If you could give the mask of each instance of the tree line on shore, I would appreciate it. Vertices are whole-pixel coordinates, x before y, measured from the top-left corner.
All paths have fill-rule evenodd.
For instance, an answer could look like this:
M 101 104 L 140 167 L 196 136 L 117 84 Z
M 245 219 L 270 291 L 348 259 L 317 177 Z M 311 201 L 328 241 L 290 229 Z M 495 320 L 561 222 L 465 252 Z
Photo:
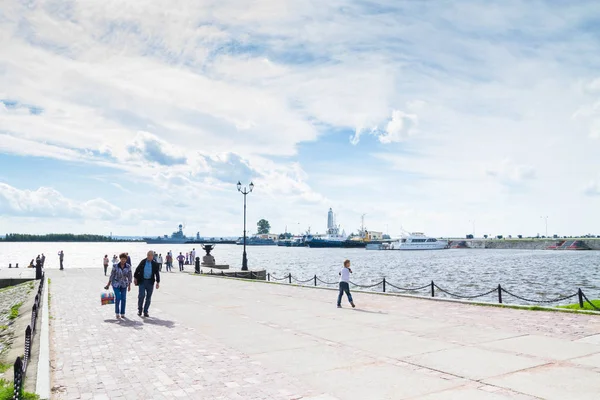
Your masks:
M 0 241 L 11 242 L 117 242 L 128 241 L 121 239 L 115 239 L 108 236 L 88 234 L 48 234 L 42 235 L 20 234 L 12 233 L 7 235 L 3 238 L 0 238 Z

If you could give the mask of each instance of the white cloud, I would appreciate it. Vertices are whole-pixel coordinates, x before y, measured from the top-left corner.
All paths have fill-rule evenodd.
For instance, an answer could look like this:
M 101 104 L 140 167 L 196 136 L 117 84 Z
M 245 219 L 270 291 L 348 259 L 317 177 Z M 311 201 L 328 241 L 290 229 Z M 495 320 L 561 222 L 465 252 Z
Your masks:
M 509 159 L 505 159 L 496 166 L 486 169 L 486 175 L 492 177 L 502 183 L 512 185 L 519 185 L 529 180 L 535 179 L 536 175 L 536 171 L 532 166 L 526 165 L 519 165 Z
M 378 138 L 381 143 L 393 143 L 400 142 L 413 135 L 416 133 L 416 127 L 418 123 L 418 119 L 416 115 L 412 114 L 407 114 L 399 110 L 394 110 L 391 120 L 387 124 L 384 132 L 380 134 Z
M 46 187 L 41 187 L 34 191 L 28 190 L 21 190 L 4 183 L 0 183 L 0 209 L 4 215 L 49 218 L 85 219 L 96 220 L 118 220 L 123 218 L 129 222 L 136 222 L 129 219 L 132 213 L 138 213 L 134 210 L 130 211 L 124 211 L 103 199 L 98 198 L 82 202 L 75 201 L 66 197 L 59 192 L 52 188 Z
M 123 178 L 134 182 L 147 181 L 161 189 L 157 195 L 165 220 L 201 203 L 215 213 L 212 229 L 235 227 L 238 209 L 230 191 L 238 179 L 256 181 L 255 210 L 313 224 L 321 222 L 320 211 L 332 203 L 348 210 L 346 225 L 356 223 L 354 214 L 367 204 L 383 210 L 396 207 L 385 200 L 393 195 L 404 208 L 415 211 L 408 216 L 394 210 L 391 222 L 382 216 L 380 223 L 398 223 L 401 218 L 427 219 L 433 228 L 439 211 L 451 201 L 455 215 L 488 209 L 495 196 L 509 203 L 511 199 L 502 186 L 528 186 L 530 197 L 522 197 L 512 215 L 527 215 L 543 195 L 559 214 L 565 202 L 561 192 L 579 193 L 595 170 L 599 143 L 587 146 L 582 141 L 599 135 L 598 74 L 592 67 L 600 62 L 599 42 L 579 29 L 600 8 L 596 3 L 561 4 L 550 7 L 517 2 L 498 7 L 484 2 L 457 3 L 447 7 L 388 1 L 374 3 L 337 0 L 324 3 L 262 0 L 250 3 L 230 0 L 192 2 L 152 0 L 125 4 L 117 1 L 84 4 L 64 2 L 3 4 L 0 37 L 0 100 L 12 100 L 13 107 L 0 102 L 0 153 L 57 159 L 116 169 Z M 518 224 L 524 218 L 512 219 L 499 203 L 489 225 Z M 98 218 L 112 218 L 120 212 L 107 205 L 95 204 Z M 324 158 L 332 163 L 321 183 L 314 165 Z M 445 214 L 435 229 L 451 231 L 458 221 Z M 324 147 L 336 142 L 341 151 L 318 151 L 322 140 Z M 347 192 L 354 177 L 361 190 Z M 346 153 L 348 135 L 356 146 Z M 578 218 L 579 224 L 591 224 L 592 218 Z M 79 212 L 80 218 L 97 218 Z M 335 174 L 341 178 L 328 186 Z M 357 163 L 361 168 L 348 172 Z
M 591 180 L 584 189 L 584 193 L 589 196 L 600 196 L 600 180 Z

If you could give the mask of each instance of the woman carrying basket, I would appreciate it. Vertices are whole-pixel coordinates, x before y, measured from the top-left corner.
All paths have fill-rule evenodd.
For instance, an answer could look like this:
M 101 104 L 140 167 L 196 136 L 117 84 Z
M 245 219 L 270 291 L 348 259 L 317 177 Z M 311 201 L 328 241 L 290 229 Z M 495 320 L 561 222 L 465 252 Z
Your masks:
M 127 253 L 123 253 L 119 255 L 120 263 L 114 266 L 113 267 L 109 280 L 105 288 L 107 291 L 112 282 L 113 289 L 115 294 L 115 307 L 116 319 L 125 318 L 126 297 L 127 293 L 131 289 L 132 275 L 131 267 L 127 262 Z

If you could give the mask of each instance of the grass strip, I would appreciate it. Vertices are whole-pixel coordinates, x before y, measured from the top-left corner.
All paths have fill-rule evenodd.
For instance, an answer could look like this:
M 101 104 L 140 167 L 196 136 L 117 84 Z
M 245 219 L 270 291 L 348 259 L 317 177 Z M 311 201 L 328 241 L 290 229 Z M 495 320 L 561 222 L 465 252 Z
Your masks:
M 19 314 L 19 310 L 21 306 L 24 303 L 20 302 L 15 304 L 11 307 L 11 309 L 8 318 L 11 320 L 13 320 L 17 318 Z
M 584 306 L 582 309 L 579 304 L 579 303 L 557 306 L 559 308 L 574 310 L 583 310 L 598 311 L 598 310 L 593 308 L 587 301 L 584 301 Z M 600 310 L 600 299 L 595 299 L 597 300 L 591 300 L 591 301 L 594 305 L 596 307 Z

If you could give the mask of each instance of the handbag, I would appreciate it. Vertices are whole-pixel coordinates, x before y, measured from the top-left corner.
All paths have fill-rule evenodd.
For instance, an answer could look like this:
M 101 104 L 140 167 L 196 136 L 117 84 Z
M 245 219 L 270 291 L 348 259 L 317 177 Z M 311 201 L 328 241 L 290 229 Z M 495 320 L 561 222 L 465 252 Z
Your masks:
M 115 302 L 115 297 L 114 292 L 106 290 L 105 289 L 102 293 L 101 291 L 101 305 L 114 304 Z

